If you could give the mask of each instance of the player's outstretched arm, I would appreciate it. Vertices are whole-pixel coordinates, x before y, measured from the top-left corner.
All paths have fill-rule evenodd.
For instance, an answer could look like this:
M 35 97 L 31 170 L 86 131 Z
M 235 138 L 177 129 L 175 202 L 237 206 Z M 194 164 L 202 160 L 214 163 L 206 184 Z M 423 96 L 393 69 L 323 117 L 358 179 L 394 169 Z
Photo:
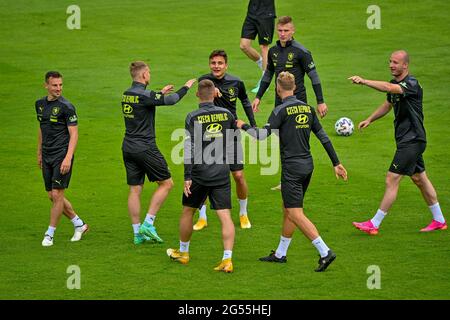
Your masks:
M 364 85 L 374 89 L 382 92 L 386 92 L 396 94 L 403 94 L 403 90 L 401 86 L 397 84 L 394 84 L 389 82 L 372 80 L 368 80 L 363 78 L 359 76 L 353 76 L 348 78 L 348 80 L 351 80 L 353 84 L 355 84 Z
M 185 84 L 185 85 L 176 92 L 174 94 L 168 95 L 163 97 L 163 105 L 173 105 L 177 103 L 179 101 L 185 96 L 187 92 L 192 86 L 196 81 L 196 79 L 189 79 Z M 167 85 L 162 89 L 171 90 L 172 90 L 171 85 Z M 156 102 L 155 105 L 160 105 L 161 103 Z M 161 93 L 163 93 L 164 94 L 162 90 Z

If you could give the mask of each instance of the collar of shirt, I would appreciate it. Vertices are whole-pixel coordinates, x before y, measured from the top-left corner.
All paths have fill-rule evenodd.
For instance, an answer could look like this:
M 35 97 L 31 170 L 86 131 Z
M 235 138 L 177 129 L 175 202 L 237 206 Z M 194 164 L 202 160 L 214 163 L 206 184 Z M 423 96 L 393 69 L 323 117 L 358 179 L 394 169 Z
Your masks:
M 294 95 L 290 96 L 289 96 L 282 100 L 283 103 L 291 101 L 293 101 L 297 100 L 296 96 Z
M 140 82 L 134 81 L 132 83 L 133 88 L 134 87 L 141 87 L 145 89 L 145 88 L 148 86 Z
M 214 107 L 214 103 L 212 102 L 204 102 L 199 104 L 199 108 L 209 108 Z
M 292 44 L 294 40 L 294 38 L 290 39 L 292 40 L 287 41 L 285 47 L 284 47 L 281 45 L 281 41 L 279 40 L 277 40 L 277 46 L 281 48 L 290 47 Z

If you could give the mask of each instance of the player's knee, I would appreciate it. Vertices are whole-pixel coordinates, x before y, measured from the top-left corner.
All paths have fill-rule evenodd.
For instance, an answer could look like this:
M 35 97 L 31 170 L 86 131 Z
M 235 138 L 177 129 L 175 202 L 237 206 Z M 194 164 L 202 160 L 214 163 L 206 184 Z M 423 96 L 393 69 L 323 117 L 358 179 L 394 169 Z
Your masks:
M 53 189 L 51 192 L 51 198 L 53 202 L 63 201 L 64 197 L 64 190 L 62 189 Z
M 233 177 L 236 183 L 240 184 L 244 184 L 245 183 L 245 179 L 243 171 L 236 171 L 234 172 L 233 173 Z
M 392 187 L 398 184 L 401 178 L 401 176 L 400 175 L 389 172 L 388 173 L 386 176 L 386 178 L 385 182 L 387 187 Z
M 241 41 L 240 44 L 240 49 L 245 52 L 247 52 L 249 50 L 250 46 L 250 44 L 249 43 L 245 41 Z
M 174 183 L 172 179 L 168 179 L 164 181 L 160 184 L 160 185 L 165 188 L 169 190 L 170 190 L 174 187 Z
M 48 191 L 48 197 L 51 202 L 53 202 L 53 198 L 51 190 L 49 193 Z
M 420 174 L 415 174 L 411 176 L 411 180 L 419 187 L 423 185 L 423 179 Z

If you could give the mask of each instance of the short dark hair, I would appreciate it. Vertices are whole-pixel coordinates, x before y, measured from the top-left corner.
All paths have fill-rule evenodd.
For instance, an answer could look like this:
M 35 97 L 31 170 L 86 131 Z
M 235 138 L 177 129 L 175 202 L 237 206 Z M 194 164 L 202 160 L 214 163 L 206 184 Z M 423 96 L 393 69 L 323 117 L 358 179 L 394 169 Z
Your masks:
M 198 83 L 198 97 L 202 100 L 210 100 L 214 99 L 214 94 L 215 88 L 214 84 L 211 80 L 207 79 L 203 80 Z
M 63 77 L 61 73 L 57 71 L 48 71 L 45 75 L 45 82 L 47 83 L 50 77 L 51 78 L 61 78 Z
M 226 63 L 227 63 L 228 57 L 226 51 L 222 49 L 218 49 L 213 51 L 212 51 L 209 57 L 209 60 L 217 56 L 220 56 L 224 58 L 225 62 Z

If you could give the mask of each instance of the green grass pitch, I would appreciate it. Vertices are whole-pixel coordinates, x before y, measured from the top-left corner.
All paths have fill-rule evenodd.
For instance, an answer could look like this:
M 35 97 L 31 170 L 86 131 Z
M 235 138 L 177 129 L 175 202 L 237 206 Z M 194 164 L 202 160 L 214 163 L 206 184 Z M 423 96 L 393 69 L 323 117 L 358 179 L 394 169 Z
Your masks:
M 315 137 L 311 138 L 316 170 L 305 200 L 305 212 L 317 226 L 323 238 L 339 256 L 327 272 L 318 275 L 313 270 L 317 262 L 317 253 L 308 240 L 297 230 L 288 253 L 288 263 L 283 265 L 261 263 L 256 260 L 278 246 L 281 218 L 281 194 L 268 189 L 278 183 L 279 176 L 261 176 L 259 165 L 247 165 L 245 172 L 249 186 L 249 216 L 254 226 L 249 231 L 237 228 L 234 252 L 235 274 L 217 274 L 212 269 L 221 258 L 222 252 L 219 221 L 209 209 L 209 228 L 193 234 L 190 265 L 184 266 L 171 262 L 165 254 L 166 248 L 178 245 L 178 222 L 181 211 L 183 166 L 170 164 L 170 152 L 179 141 L 171 141 L 172 130 L 183 127 L 185 115 L 198 106 L 193 89 L 177 106 L 157 109 L 157 143 L 168 162 L 176 185 L 155 221 L 165 244 L 134 247 L 127 209 L 127 188 L 121 154 L 124 127 L 120 104 L 121 93 L 130 85 L 128 65 L 134 59 L 148 60 L 152 73 L 151 89 L 158 89 L 171 82 L 179 88 L 186 80 L 208 72 L 208 55 L 213 49 L 223 48 L 229 52 L 229 72 L 242 78 L 250 90 L 261 74 L 239 49 L 240 31 L 248 3 L 242 0 L 90 1 L 15 0 L 0 3 L 0 54 L 0 196 L 0 299 L 450 299 L 450 235 L 448 231 L 422 234 L 417 231 L 431 221 L 431 215 L 416 187 L 407 178 L 402 182 L 399 195 L 378 236 L 371 237 L 354 229 L 350 222 L 368 219 L 373 215 L 383 194 L 385 173 L 394 154 L 393 113 L 375 123 L 364 132 L 345 138 L 334 135 L 334 122 L 344 115 L 359 123 L 386 99 L 384 94 L 350 84 L 346 79 L 355 73 L 371 79 L 389 80 L 388 58 L 391 51 L 402 47 L 411 53 L 411 73 L 418 78 L 424 89 L 424 107 L 428 146 L 424 156 L 428 174 L 436 189 L 445 215 L 450 218 L 449 161 L 450 112 L 449 107 L 450 41 L 448 35 L 450 4 L 445 1 L 359 1 L 353 0 L 313 1 L 276 0 L 277 15 L 291 15 L 296 23 L 296 38 L 313 52 L 330 112 L 322 122 L 349 174 L 349 182 L 336 181 L 329 159 Z M 50 206 L 36 162 L 37 124 L 33 101 L 45 95 L 42 77 L 50 69 L 60 70 L 64 76 L 64 95 L 77 107 L 80 134 L 72 180 L 67 194 L 79 215 L 91 225 L 92 230 L 80 243 L 71 243 L 72 224 L 63 217 L 55 235 L 55 246 L 48 248 L 41 247 L 41 240 L 48 224 Z M 367 7 L 375 3 L 381 7 L 381 30 L 370 30 L 366 27 Z M 81 30 L 68 30 L 66 8 L 75 2 L 81 9 Z M 68 290 L 66 270 L 72 264 L 81 268 L 81 290 Z M 381 272 L 381 290 L 369 290 L 366 285 L 370 265 L 379 265 Z M 272 86 L 263 98 L 262 111 L 256 117 L 259 125 L 264 124 L 274 104 Z M 146 181 L 142 203 L 144 211 L 155 186 Z M 238 202 L 233 195 L 233 219 L 238 226 Z M 310 101 L 314 100 L 310 82 L 305 79 Z

